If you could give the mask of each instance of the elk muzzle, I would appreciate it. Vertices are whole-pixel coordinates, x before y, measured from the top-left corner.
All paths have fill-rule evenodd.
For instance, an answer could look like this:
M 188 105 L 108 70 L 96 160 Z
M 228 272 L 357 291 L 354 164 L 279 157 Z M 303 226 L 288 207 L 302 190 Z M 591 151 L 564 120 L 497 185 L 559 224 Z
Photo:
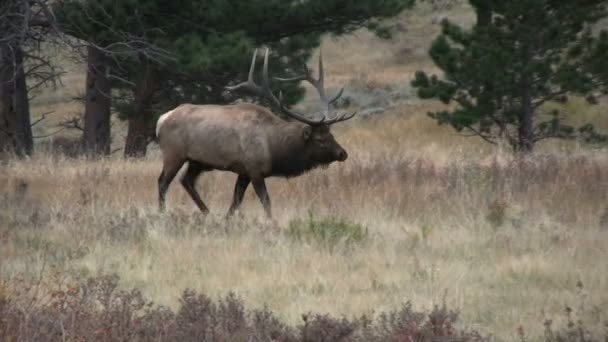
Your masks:
M 348 157 L 348 153 L 343 149 L 339 149 L 336 156 L 337 160 L 342 162 L 346 160 Z

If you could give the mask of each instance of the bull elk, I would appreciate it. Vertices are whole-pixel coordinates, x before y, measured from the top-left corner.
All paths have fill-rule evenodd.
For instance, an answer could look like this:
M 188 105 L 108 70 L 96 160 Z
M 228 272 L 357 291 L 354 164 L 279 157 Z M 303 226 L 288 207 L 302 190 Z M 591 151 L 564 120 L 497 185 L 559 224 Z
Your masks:
M 253 78 L 256 64 L 257 50 L 253 54 L 248 80 L 226 89 L 230 91 L 244 90 L 267 99 L 292 120 L 284 120 L 266 108 L 255 104 L 245 103 L 230 105 L 201 105 L 183 104 L 159 118 L 155 128 L 163 158 L 163 168 L 158 181 L 160 211 L 165 208 L 165 195 L 172 180 L 186 161 L 188 166 L 180 182 L 202 212 L 209 213 L 208 209 L 195 188 L 195 182 L 202 172 L 213 170 L 231 171 L 238 175 L 231 205 L 226 216 L 232 215 L 240 206 L 247 187 L 251 183 L 264 208 L 266 215 L 271 218 L 271 205 L 264 179 L 271 176 L 292 177 L 300 175 L 318 166 L 325 166 L 335 161 L 346 161 L 348 154 L 336 141 L 330 131 L 331 125 L 351 118 L 357 113 L 334 115 L 330 118 L 330 108 L 342 94 L 342 89 L 332 98 L 326 97 L 322 56 L 319 56 L 319 79 L 315 79 L 306 67 L 303 75 L 287 79 L 275 78 L 281 81 L 309 81 L 318 92 L 323 106 L 320 118 L 311 119 L 288 108 L 272 92 L 269 85 L 268 66 L 268 48 L 264 60 L 261 86 L 255 83 Z

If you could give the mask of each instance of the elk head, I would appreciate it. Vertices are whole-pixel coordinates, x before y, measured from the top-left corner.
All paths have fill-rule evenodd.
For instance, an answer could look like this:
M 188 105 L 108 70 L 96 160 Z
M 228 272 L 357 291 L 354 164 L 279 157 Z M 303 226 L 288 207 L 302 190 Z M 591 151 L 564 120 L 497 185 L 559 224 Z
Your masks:
M 331 108 L 343 94 L 344 87 L 332 98 L 327 97 L 324 85 L 324 75 L 322 54 L 319 55 L 318 78 L 314 78 L 311 71 L 304 65 L 302 74 L 291 78 L 274 78 L 282 82 L 292 82 L 307 81 L 315 88 L 319 95 L 322 107 L 320 112 L 316 115 L 318 119 L 311 119 L 304 115 L 286 107 L 282 100 L 281 93 L 278 98 L 272 93 L 268 73 L 269 48 L 265 51 L 261 86 L 254 82 L 254 76 L 257 53 L 257 48 L 254 52 L 247 81 L 241 83 L 231 87 L 226 88 L 231 91 L 238 90 L 245 90 L 253 94 L 267 99 L 289 117 L 308 126 L 303 129 L 304 139 L 307 143 L 306 153 L 319 164 L 326 165 L 334 161 L 345 161 L 348 156 L 347 152 L 338 144 L 330 131 L 330 126 L 336 123 L 348 120 L 355 116 L 356 112 L 351 114 L 341 113 L 331 114 Z

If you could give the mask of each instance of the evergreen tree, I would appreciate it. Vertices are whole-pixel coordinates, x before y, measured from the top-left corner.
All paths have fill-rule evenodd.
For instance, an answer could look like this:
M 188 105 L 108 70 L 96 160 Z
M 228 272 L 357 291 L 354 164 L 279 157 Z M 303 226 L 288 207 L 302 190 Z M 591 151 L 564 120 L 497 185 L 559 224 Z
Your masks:
M 434 62 L 444 73 L 444 79 L 418 71 L 412 85 L 418 88 L 418 97 L 438 99 L 447 104 L 457 103 L 453 109 L 428 113 L 441 124 L 449 124 L 465 134 L 479 136 L 492 144 L 504 139 L 517 151 L 527 152 L 532 150 L 535 143 L 545 138 L 568 138 L 576 136 L 576 129 L 561 122 L 565 114 L 562 110 L 556 110 L 545 116 L 541 109 L 544 104 L 553 101 L 567 101 L 569 95 L 589 96 L 606 86 L 605 65 L 608 56 L 606 47 L 608 36 L 605 32 L 594 34 L 593 29 L 607 13 L 606 1 L 596 0 L 571 1 L 567 0 L 470 0 L 477 14 L 477 23 L 470 29 L 465 29 L 446 20 L 442 22 L 442 33 L 433 43 L 429 52 Z M 589 126 L 584 126 L 580 131 L 589 130 Z
M 130 82 L 113 83 L 114 105 L 122 117 L 129 120 L 125 157 L 145 155 L 147 144 L 153 136 L 155 119 L 159 114 L 182 103 L 227 103 L 235 100 L 234 95 L 225 91 L 225 86 L 243 79 L 253 47 L 268 45 L 273 49 L 275 74 L 295 74 L 310 56 L 312 50 L 320 44 L 321 35 L 325 33 L 344 34 L 362 27 L 368 27 L 380 33 L 387 33 L 378 20 L 396 15 L 413 4 L 414 0 L 311 0 L 307 1 L 257 0 L 246 1 L 238 0 L 206 1 L 182 0 L 169 1 L 153 0 L 105 0 L 101 1 L 61 0 L 60 10 L 66 31 L 87 40 L 112 31 L 125 32 L 171 54 L 171 58 L 160 61 L 141 55 L 120 58 L 119 78 Z M 282 87 L 285 103 L 292 104 L 303 95 L 303 88 L 289 84 Z M 86 9 L 101 4 L 102 10 L 93 11 Z M 89 18 L 80 13 L 90 13 Z M 113 19 L 126 17 L 126 20 Z
M 153 2 L 110 0 L 88 1 L 55 1 L 54 11 L 63 32 L 83 43 L 70 43 L 79 52 L 84 49 L 87 68 L 87 75 L 85 93 L 84 123 L 82 141 L 84 151 L 88 156 L 109 155 L 111 142 L 110 119 L 112 105 L 120 105 L 111 90 L 134 86 L 135 82 L 128 79 L 132 77 L 127 69 L 141 58 L 159 62 L 168 58 L 168 53 L 158 48 L 151 43 L 158 31 L 152 28 L 148 32 L 144 22 L 145 17 L 157 9 Z

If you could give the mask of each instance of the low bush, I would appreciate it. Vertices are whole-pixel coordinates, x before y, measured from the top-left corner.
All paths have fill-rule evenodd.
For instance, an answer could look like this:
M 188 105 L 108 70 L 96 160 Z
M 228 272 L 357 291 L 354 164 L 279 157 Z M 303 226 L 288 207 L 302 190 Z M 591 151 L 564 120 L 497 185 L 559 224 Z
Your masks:
M 21 280 L 13 280 L 0 286 L 0 341 L 228 341 L 328 342 L 332 341 L 355 342 L 359 341 L 432 342 L 447 341 L 451 342 L 490 341 L 490 337 L 483 336 L 479 332 L 461 328 L 458 312 L 447 308 L 445 304 L 436 307 L 428 313 L 415 311 L 410 303 L 405 303 L 397 310 L 379 314 L 372 318 L 364 316 L 356 318 L 337 317 L 310 313 L 302 316 L 303 321 L 295 327 L 282 323 L 269 308 L 248 310 L 241 299 L 233 293 L 216 300 L 190 290 L 183 291 L 177 311 L 151 303 L 137 290 L 124 291 L 119 289 L 117 275 L 95 277 L 83 282 L 71 283 L 64 278 L 57 278 L 51 283 L 36 282 L 32 286 Z M 608 341 L 608 330 L 602 338 L 589 331 L 581 321 L 575 322 L 571 315 L 571 310 L 567 309 L 566 327 L 555 327 L 551 321 L 545 322 L 545 341 L 552 342 Z M 519 335 L 522 341 L 528 340 L 522 330 Z
M 600 336 L 601 334 L 592 332 L 585 324 L 582 320 L 575 320 L 572 313 L 572 309 L 567 306 L 564 311 L 565 313 L 565 326 L 559 327 L 555 327 L 553 320 L 547 319 L 544 324 L 545 328 L 545 342 L 608 342 L 608 320 L 604 324 L 604 337 Z M 522 340 L 526 340 L 523 337 Z
M 303 241 L 312 244 L 317 244 L 332 251 L 338 246 L 343 246 L 348 247 L 365 242 L 368 238 L 368 228 L 362 225 L 348 222 L 342 219 L 330 218 L 318 219 L 310 212 L 308 218 L 304 220 L 300 219 L 292 220 L 289 224 L 286 234 L 293 240 L 299 242 Z
M 13 280 L 0 288 L 0 341 L 213 341 L 271 341 L 294 342 L 355 341 L 479 341 L 484 339 L 477 333 L 462 331 L 457 328 L 457 312 L 438 307 L 429 314 L 412 311 L 411 304 L 405 304 L 400 310 L 380 315 L 375 320 L 365 317 L 348 319 L 310 313 L 303 316 L 303 322 L 294 328 L 283 323 L 267 308 L 248 311 L 241 299 L 232 293 L 216 300 L 190 290 L 183 291 L 179 307 L 175 312 L 166 307 L 154 305 L 137 290 L 124 291 L 119 289 L 117 275 L 95 277 L 83 282 L 71 283 L 63 278 L 57 278 L 51 283 L 28 285 L 23 281 Z

